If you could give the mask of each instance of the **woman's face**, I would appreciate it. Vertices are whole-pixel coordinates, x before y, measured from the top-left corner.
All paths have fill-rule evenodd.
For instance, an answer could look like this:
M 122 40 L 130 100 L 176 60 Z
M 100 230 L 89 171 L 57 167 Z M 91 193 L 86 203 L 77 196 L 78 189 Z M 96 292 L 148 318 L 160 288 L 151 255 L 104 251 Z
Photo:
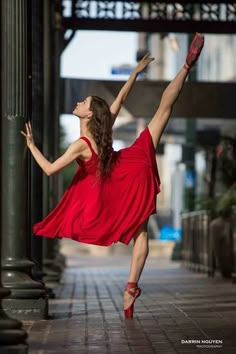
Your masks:
M 89 97 L 85 98 L 85 100 L 81 102 L 77 102 L 77 104 L 74 110 L 73 109 L 73 114 L 81 118 L 91 117 L 92 113 L 92 111 L 90 109 L 91 99 L 92 99 L 90 95 Z

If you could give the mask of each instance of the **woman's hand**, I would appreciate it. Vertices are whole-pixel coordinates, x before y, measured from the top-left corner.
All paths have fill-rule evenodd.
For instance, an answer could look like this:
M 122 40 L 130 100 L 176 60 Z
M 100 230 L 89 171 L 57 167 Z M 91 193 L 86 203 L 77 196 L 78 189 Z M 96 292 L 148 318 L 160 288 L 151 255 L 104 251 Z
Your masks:
M 156 58 L 151 58 L 149 57 L 150 53 L 147 53 L 139 62 L 136 68 L 135 69 L 138 74 L 144 70 L 150 62 L 151 62 Z
M 25 136 L 26 140 L 26 141 L 28 148 L 32 147 L 34 145 L 34 141 L 33 137 L 32 130 L 30 122 L 26 122 L 28 123 L 25 123 L 26 133 L 22 131 L 21 130 L 21 134 Z
M 114 124 L 116 118 L 119 113 L 119 112 L 127 97 L 132 88 L 139 73 L 143 71 L 152 60 L 153 62 L 154 58 L 149 58 L 149 53 L 147 53 L 140 61 L 133 71 L 132 72 L 127 81 L 121 89 L 115 100 L 111 106 L 110 109 L 112 117 L 113 123 Z

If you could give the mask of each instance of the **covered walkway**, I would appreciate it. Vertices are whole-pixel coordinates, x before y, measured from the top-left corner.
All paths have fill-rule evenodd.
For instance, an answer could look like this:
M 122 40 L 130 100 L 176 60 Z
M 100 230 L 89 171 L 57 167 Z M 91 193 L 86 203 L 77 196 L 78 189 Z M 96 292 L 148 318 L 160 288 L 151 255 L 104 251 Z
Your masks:
M 121 354 L 130 353 L 148 354 L 153 353 L 163 354 L 186 353 L 212 353 L 231 354 L 236 353 L 236 286 L 229 280 L 223 280 L 219 274 L 214 278 L 208 278 L 206 274 L 193 272 L 181 267 L 180 262 L 171 262 L 165 258 L 149 257 L 145 270 L 139 284 L 143 291 L 141 296 L 136 303 L 134 320 L 124 320 L 122 309 L 122 295 L 128 274 L 129 258 L 127 254 L 116 254 L 104 256 L 94 256 L 82 254 L 75 254 L 67 258 L 67 265 L 60 283 L 54 290 L 56 298 L 50 300 L 49 311 L 50 319 L 33 322 L 25 322 L 24 325 L 29 334 L 29 354 L 84 354 L 95 353 L 100 354 L 117 353 Z M 188 342 L 196 340 L 195 344 Z M 216 342 L 210 344 L 211 339 Z

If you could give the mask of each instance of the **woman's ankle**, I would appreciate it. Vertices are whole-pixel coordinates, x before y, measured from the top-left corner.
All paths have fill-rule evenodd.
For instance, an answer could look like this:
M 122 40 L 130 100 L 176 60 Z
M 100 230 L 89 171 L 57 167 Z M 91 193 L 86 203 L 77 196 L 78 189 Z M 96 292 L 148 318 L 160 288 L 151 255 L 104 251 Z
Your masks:
M 126 289 L 132 289 L 137 287 L 137 282 L 128 282 L 126 286 Z

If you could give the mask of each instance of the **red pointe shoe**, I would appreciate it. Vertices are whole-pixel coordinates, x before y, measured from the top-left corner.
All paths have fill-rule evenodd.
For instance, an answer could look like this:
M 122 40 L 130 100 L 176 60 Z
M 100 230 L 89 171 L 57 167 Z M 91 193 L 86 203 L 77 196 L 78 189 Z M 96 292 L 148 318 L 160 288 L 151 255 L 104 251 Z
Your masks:
M 134 307 L 134 303 L 137 297 L 139 297 L 141 293 L 141 290 L 138 286 L 137 288 L 137 283 L 134 283 L 128 282 L 126 286 L 125 291 L 126 291 L 133 297 L 133 301 L 131 305 L 126 309 L 124 309 L 124 314 L 126 319 L 132 319 L 133 317 Z
M 184 69 L 188 71 L 195 63 L 197 61 L 202 49 L 204 45 L 204 36 L 199 33 L 196 33 L 191 43 L 186 59 L 184 66 Z

